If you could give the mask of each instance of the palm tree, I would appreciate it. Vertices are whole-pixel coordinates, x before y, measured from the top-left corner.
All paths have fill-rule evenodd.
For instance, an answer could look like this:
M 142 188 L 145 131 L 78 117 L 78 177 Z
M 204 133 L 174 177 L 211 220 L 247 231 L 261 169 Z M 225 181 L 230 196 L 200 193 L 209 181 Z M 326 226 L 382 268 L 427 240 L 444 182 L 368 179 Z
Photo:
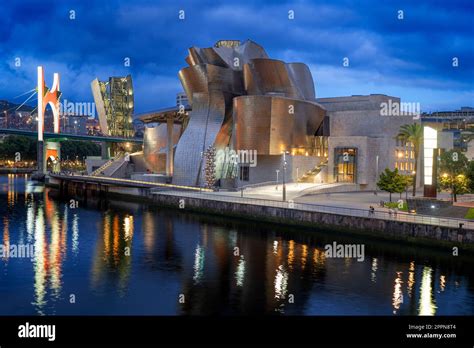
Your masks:
M 420 148 L 423 137 L 423 129 L 420 123 L 415 123 L 411 124 L 406 124 L 400 127 L 399 133 L 396 138 L 406 143 L 411 143 L 414 148 L 414 152 L 415 162 L 414 169 L 413 190 L 412 195 L 415 196 L 416 194 L 416 181 L 418 173 L 417 167 L 418 163 L 418 159 L 420 151 Z

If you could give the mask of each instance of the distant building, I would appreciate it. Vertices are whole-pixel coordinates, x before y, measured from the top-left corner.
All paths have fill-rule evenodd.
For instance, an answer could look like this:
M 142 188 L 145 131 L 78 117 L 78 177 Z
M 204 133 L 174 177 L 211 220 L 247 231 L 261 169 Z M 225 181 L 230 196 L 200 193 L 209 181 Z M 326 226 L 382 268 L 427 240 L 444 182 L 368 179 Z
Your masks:
M 10 128 L 21 129 L 25 129 L 29 130 L 31 129 L 34 122 L 33 122 L 31 113 L 26 111 L 16 111 L 10 115 L 8 127 Z
M 92 81 L 91 86 L 98 115 L 101 129 L 103 134 L 108 136 L 133 137 L 134 133 L 132 122 L 132 117 L 134 109 L 134 96 L 131 75 L 124 77 L 110 77 L 108 82 L 103 82 L 96 79 Z
M 431 127 L 437 130 L 441 136 L 445 138 L 445 142 L 452 138 L 452 143 L 450 144 L 450 148 L 458 148 L 463 151 L 468 151 L 469 144 L 474 138 L 474 108 L 470 107 L 462 107 L 460 110 L 426 113 L 421 114 L 421 120 L 423 124 Z
M 0 112 L 0 128 L 5 128 L 9 127 L 7 125 L 8 118 L 7 116 L 7 112 L 6 111 L 4 112 Z
M 61 129 L 61 133 L 69 134 L 82 135 L 88 135 L 86 124 L 87 126 L 88 116 L 80 115 L 71 115 L 65 114 L 67 115 L 61 115 L 61 119 L 60 123 Z
M 86 121 L 86 126 L 87 134 L 90 135 L 102 135 L 99 122 L 98 119 L 89 117 Z
M 132 123 L 135 135 L 134 133 L 134 136 L 137 138 L 143 138 L 145 125 L 144 122 L 138 119 L 134 119 Z
M 31 114 L 32 107 L 26 105 L 22 106 L 13 104 L 6 101 L 0 101 L 0 127 L 4 128 L 8 128 L 28 130 L 33 130 L 36 126 L 34 117 L 36 116 Z

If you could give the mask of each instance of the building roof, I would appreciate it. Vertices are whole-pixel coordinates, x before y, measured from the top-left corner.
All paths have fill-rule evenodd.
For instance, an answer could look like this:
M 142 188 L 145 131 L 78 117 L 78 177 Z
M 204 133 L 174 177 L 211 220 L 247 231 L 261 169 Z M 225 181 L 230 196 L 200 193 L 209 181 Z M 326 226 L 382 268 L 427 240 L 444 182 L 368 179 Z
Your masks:
M 158 123 L 166 122 L 168 118 L 172 117 L 175 123 L 183 123 L 184 119 L 188 117 L 189 112 L 192 108 L 186 104 L 184 107 L 184 112 L 180 112 L 179 107 L 177 106 L 169 107 L 136 115 L 134 116 L 145 123 L 151 123 L 160 122 Z

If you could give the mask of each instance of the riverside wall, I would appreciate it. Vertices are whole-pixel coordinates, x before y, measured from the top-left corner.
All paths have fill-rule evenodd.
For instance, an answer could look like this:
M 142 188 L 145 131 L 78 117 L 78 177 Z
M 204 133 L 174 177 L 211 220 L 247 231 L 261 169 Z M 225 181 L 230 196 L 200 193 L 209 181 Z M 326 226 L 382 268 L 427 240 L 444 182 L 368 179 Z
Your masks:
M 154 194 L 152 198 L 153 202 L 162 205 L 178 208 L 184 204 L 183 209 L 187 209 L 221 215 L 238 217 L 261 221 L 266 221 L 292 225 L 298 225 L 307 227 L 326 228 L 335 230 L 367 234 L 386 239 L 394 239 L 414 242 L 421 241 L 426 244 L 455 245 L 474 250 L 474 231 L 465 229 L 424 224 L 393 220 L 386 220 L 364 217 L 350 216 L 323 212 L 305 211 L 287 208 L 219 201 L 190 197 Z
M 61 194 L 69 197 L 74 196 L 85 197 L 97 196 L 104 198 L 117 199 L 131 201 L 137 201 L 184 210 L 241 218 L 251 220 L 277 223 L 287 225 L 300 226 L 330 231 L 338 231 L 355 235 L 369 235 L 381 239 L 405 241 L 409 243 L 451 247 L 456 246 L 460 249 L 474 251 L 474 230 L 463 228 L 448 227 L 395 220 L 388 220 L 323 212 L 309 211 L 236 202 L 230 202 L 206 198 L 186 196 L 185 192 L 179 195 L 153 193 L 148 189 L 107 186 L 105 191 L 100 185 L 89 183 L 85 185 L 80 183 L 68 182 L 68 188 L 66 192 L 60 189 Z M 51 182 L 47 185 L 58 188 L 62 187 L 58 182 Z

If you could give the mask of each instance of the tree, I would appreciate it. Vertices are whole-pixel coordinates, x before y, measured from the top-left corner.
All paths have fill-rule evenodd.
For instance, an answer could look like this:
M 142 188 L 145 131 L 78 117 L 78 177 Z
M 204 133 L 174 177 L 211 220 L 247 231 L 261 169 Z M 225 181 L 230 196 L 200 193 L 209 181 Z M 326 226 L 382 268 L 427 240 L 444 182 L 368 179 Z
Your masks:
M 469 184 L 467 175 L 468 169 L 468 160 L 466 156 L 456 149 L 445 152 L 441 155 L 439 165 L 439 188 L 449 190 L 451 194 L 452 201 L 457 202 L 457 195 L 460 194 L 467 193 Z
M 73 141 L 69 140 L 61 143 L 61 158 L 64 159 L 68 158 L 71 159 L 75 159 L 76 157 L 81 161 L 83 157 L 92 156 L 98 156 L 101 152 L 100 145 L 89 141 Z
M 37 153 L 36 144 L 36 139 L 24 136 L 8 135 L 3 141 L 0 145 L 0 157 L 3 159 L 12 159 L 12 160 L 16 157 L 16 153 L 20 154 L 22 160 L 36 160 L 36 151 Z
M 468 185 L 469 182 L 466 176 L 462 174 L 452 177 L 446 174 L 441 176 L 439 180 L 439 187 L 442 189 L 450 190 L 452 202 L 457 202 L 457 195 L 462 194 L 469 192 Z
M 416 184 L 418 172 L 418 161 L 420 150 L 421 143 L 423 138 L 423 129 L 420 123 L 415 123 L 411 124 L 406 124 L 400 127 L 399 133 L 396 138 L 406 143 L 411 143 L 414 148 L 414 156 L 415 158 L 414 171 L 413 190 L 412 195 L 415 196 L 416 194 Z
M 385 171 L 380 174 L 379 180 L 377 183 L 377 187 L 383 191 L 389 192 L 389 199 L 392 203 L 392 193 L 402 193 L 405 189 L 407 185 L 407 180 L 405 176 L 400 174 L 396 168 L 392 171 L 388 168 L 386 168 Z
M 469 161 L 468 164 L 467 169 L 466 176 L 468 180 L 468 189 L 470 193 L 474 193 L 474 159 L 473 161 Z
M 407 192 L 409 187 L 413 184 L 413 176 L 409 175 L 402 175 L 404 182 L 403 180 L 404 186 L 404 191 Z M 400 199 L 401 197 L 401 191 L 400 193 Z

